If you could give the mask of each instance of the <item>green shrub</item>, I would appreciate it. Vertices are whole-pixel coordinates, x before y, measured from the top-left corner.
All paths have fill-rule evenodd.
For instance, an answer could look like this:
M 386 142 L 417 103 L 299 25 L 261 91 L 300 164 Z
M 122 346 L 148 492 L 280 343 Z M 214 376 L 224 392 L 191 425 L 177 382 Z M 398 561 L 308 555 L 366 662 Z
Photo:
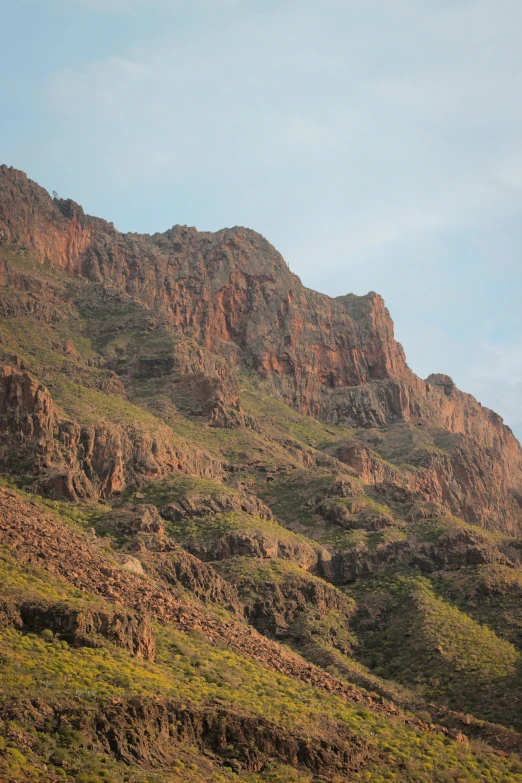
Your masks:
M 58 749 L 54 750 L 50 756 L 50 762 L 56 766 L 62 766 L 69 758 L 68 754 L 65 750 L 61 748 L 56 748 Z
M 21 752 L 21 751 L 16 748 L 12 747 L 7 747 L 6 752 L 7 756 L 16 764 L 22 768 L 24 768 L 27 764 L 27 760 L 25 756 Z
M 103 783 L 102 779 L 98 775 L 91 773 L 80 772 L 75 778 L 76 783 Z

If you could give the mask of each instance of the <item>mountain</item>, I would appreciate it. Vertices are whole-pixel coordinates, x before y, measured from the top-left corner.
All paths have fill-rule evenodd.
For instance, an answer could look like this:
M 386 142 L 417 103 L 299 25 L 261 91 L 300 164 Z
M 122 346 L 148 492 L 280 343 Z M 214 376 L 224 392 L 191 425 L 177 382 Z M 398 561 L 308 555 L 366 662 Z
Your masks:
M 305 288 L 266 239 L 242 227 L 207 234 L 180 225 L 158 235 L 123 234 L 71 201 L 52 197 L 20 171 L 0 166 L 0 652 L 2 688 L 0 707 L 0 769 L 8 781 L 227 781 L 522 781 L 522 450 L 503 420 L 437 373 L 423 381 L 410 371 L 380 295 L 328 297 Z

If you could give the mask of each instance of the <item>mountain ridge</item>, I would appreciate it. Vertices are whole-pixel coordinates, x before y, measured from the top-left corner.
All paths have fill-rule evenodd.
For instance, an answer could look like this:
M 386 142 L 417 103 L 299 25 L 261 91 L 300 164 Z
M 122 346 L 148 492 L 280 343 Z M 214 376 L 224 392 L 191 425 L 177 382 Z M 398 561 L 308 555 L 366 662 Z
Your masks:
M 500 417 L 457 389 L 449 376 L 434 373 L 423 381 L 410 371 L 380 295 L 329 297 L 305 288 L 262 235 L 240 228 L 211 233 L 179 226 L 153 236 L 122 234 L 69 200 L 55 199 L 20 172 L 0 165 L 0 722 L 0 776 L 13 783 L 44 779 L 54 783 L 311 783 L 361 781 L 522 782 L 522 464 L 520 444 Z
M 330 311 L 326 313 L 326 326 L 335 331 L 335 317 L 341 315 L 341 326 L 346 326 L 348 336 L 334 334 L 321 348 L 334 354 L 337 346 L 346 353 L 363 353 L 347 363 L 344 355 L 338 363 L 317 355 L 307 369 L 319 376 L 320 385 L 334 389 L 349 387 L 377 380 L 405 380 L 415 398 L 423 383 L 407 368 L 403 348 L 393 338 L 393 323 L 381 297 L 373 291 L 361 296 L 349 294 L 331 298 L 303 286 L 299 278 L 289 270 L 281 255 L 257 232 L 239 227 L 212 232 L 200 232 L 192 228 L 176 226 L 162 233 L 147 235 L 131 233 L 122 234 L 106 221 L 85 215 L 81 207 L 70 200 L 52 199 L 46 191 L 21 172 L 3 165 L 0 169 L 0 237 L 3 242 L 26 243 L 41 263 L 47 262 L 90 279 L 99 280 L 103 270 L 103 278 L 123 285 L 130 294 L 163 313 L 168 312 L 172 322 L 184 329 L 192 328 L 205 347 L 216 349 L 216 340 L 242 345 L 248 336 L 248 326 L 229 313 L 225 316 L 214 308 L 217 324 L 209 334 L 208 324 L 197 323 L 210 317 L 208 313 L 183 313 L 183 318 L 176 317 L 176 291 L 169 289 L 168 266 L 174 267 L 178 280 L 192 273 L 200 287 L 197 293 L 207 297 L 224 289 L 247 288 L 244 280 L 233 281 L 234 266 L 263 280 L 266 276 L 273 287 L 249 292 L 253 299 L 279 295 L 278 308 L 275 314 L 264 308 L 263 315 L 271 319 L 267 327 L 273 326 L 275 317 L 279 326 L 295 327 L 298 337 L 285 333 L 284 344 L 277 346 L 279 355 L 273 350 L 243 358 L 246 364 L 263 373 L 285 375 L 300 371 L 297 342 L 304 326 L 280 310 L 290 309 L 296 296 L 304 294 L 321 303 L 328 303 Z M 136 256 L 139 248 L 98 248 L 96 233 L 99 228 L 110 235 L 125 239 L 142 240 L 167 256 L 160 268 L 158 254 L 140 261 Z M 446 397 L 451 395 L 452 380 L 440 374 L 432 374 L 433 386 L 443 386 Z M 211 239 L 223 239 L 222 245 L 203 256 L 198 245 Z M 403 403 L 402 412 L 414 415 L 419 412 L 420 402 L 416 400 Z M 263 303 L 240 301 L 241 317 L 252 316 L 251 308 Z M 150 289 L 139 285 L 138 277 L 150 276 L 149 261 L 155 273 Z M 233 308 L 236 290 L 226 296 L 227 308 Z M 207 276 L 210 290 L 201 287 L 201 277 Z M 276 275 L 283 279 L 282 292 L 278 293 Z M 320 320 L 323 313 L 311 312 L 312 320 Z M 493 414 L 492 423 L 501 423 L 498 414 Z M 254 331 L 253 339 L 266 339 L 266 334 L 257 335 Z M 256 239 L 257 248 L 247 241 L 250 236 Z M 298 404 L 304 409 L 307 400 L 298 399 Z M 349 318 L 343 323 L 342 312 L 346 312 Z M 337 304 L 341 304 L 341 313 L 335 312 Z M 311 306 L 305 303 L 305 317 Z M 446 416 L 446 424 L 451 423 L 451 416 Z

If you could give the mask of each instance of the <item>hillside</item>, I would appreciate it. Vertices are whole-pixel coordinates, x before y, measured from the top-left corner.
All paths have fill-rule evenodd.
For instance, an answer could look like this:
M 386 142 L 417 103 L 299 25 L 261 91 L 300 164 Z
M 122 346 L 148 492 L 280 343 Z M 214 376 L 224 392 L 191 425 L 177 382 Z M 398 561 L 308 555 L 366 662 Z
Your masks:
M 152 236 L 119 233 L 109 222 L 87 216 L 75 202 L 53 198 L 19 171 L 0 166 L 0 776 L 9 781 L 146 782 L 260 781 L 522 781 L 522 450 L 503 420 L 438 373 L 423 381 L 410 371 L 383 300 L 376 294 L 330 298 L 305 288 L 270 243 L 252 231 L 236 227 L 211 234 L 180 226 Z

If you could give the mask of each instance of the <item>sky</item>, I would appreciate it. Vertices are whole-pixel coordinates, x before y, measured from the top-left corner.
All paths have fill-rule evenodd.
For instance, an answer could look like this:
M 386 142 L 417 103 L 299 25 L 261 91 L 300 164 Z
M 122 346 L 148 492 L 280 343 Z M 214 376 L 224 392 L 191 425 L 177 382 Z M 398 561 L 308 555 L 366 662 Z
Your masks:
M 48 190 L 81 203 L 87 212 L 114 222 L 119 230 L 151 233 L 184 223 L 205 231 L 242 224 L 267 236 L 307 286 L 333 296 L 375 290 L 385 298 L 411 368 L 421 376 L 444 371 L 482 403 L 496 410 L 522 439 L 522 55 L 522 2 L 516 0 L 182 0 L 1 0 L 0 162 L 22 169 Z

